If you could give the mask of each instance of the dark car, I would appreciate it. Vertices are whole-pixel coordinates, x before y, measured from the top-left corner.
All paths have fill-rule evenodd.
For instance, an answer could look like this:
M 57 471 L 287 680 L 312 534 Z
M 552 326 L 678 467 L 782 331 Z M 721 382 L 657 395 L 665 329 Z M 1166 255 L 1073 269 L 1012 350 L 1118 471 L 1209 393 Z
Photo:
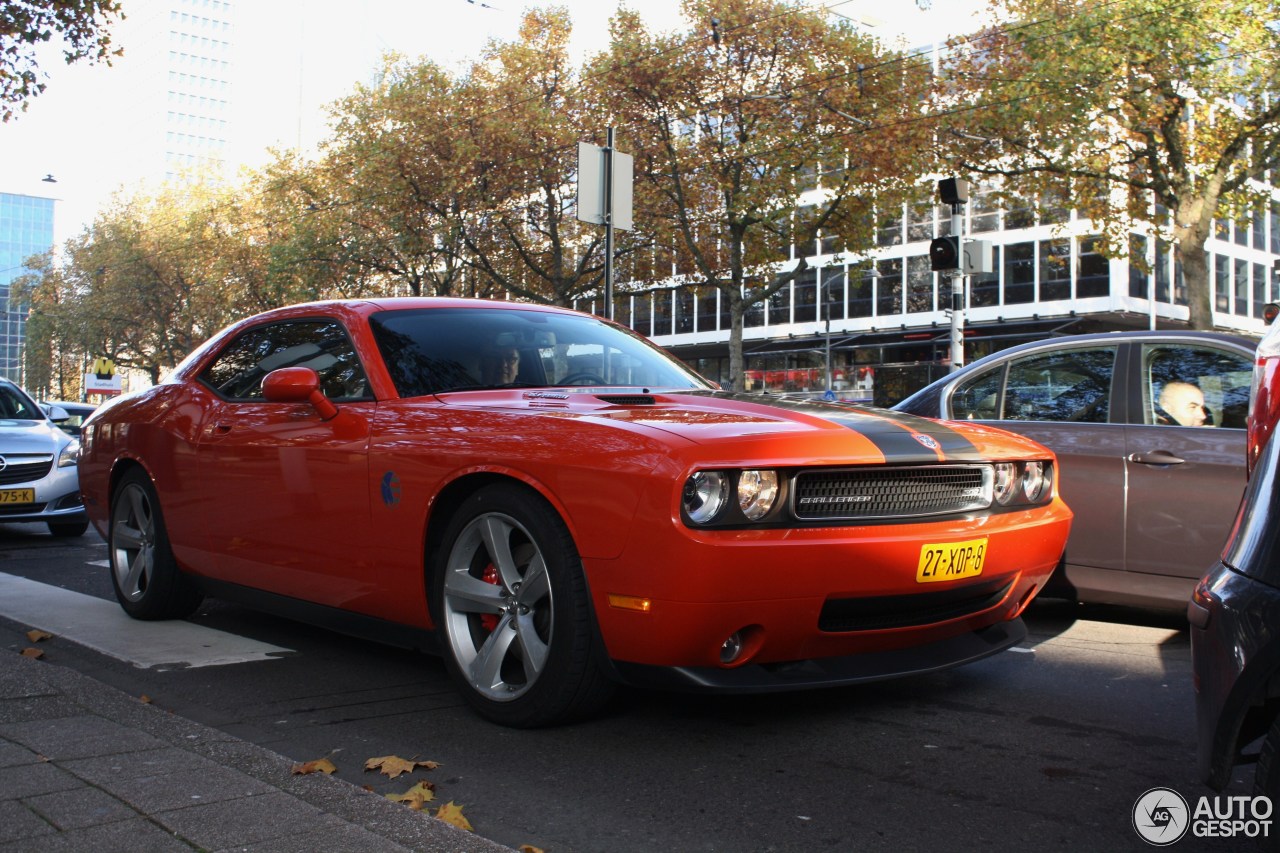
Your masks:
M 1207 332 L 1145 331 L 1064 336 L 1014 347 L 988 356 L 930 385 L 894 407 L 897 411 L 948 419 L 983 421 L 1032 438 L 1054 450 L 1060 460 L 1062 495 L 1076 514 L 1064 561 L 1045 594 L 1072 597 L 1082 601 L 1182 611 L 1198 578 L 1219 556 L 1245 484 L 1246 423 L 1256 342 L 1248 338 Z
M 1219 791 L 1228 784 L 1235 766 L 1256 760 L 1255 791 L 1276 801 L 1280 798 L 1280 692 L 1276 688 L 1280 672 L 1280 471 L 1280 442 L 1269 442 L 1260 456 L 1220 561 L 1201 579 L 1187 608 L 1191 631 L 1198 732 L 1199 770 L 1206 783 Z

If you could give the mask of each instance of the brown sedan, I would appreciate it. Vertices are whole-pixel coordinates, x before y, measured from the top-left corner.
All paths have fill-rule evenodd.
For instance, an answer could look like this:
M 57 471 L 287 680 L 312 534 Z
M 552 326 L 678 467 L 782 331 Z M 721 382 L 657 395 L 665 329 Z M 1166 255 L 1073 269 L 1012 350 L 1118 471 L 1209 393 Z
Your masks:
M 899 411 L 940 418 L 983 421 L 1032 438 L 1058 453 L 1061 492 L 1076 516 L 1064 559 L 1044 595 L 1066 595 L 1083 601 L 1184 611 L 1197 580 L 1218 560 L 1245 486 L 1245 428 L 1256 342 L 1245 337 L 1205 332 L 1154 331 L 1110 333 L 1057 337 L 1000 351 L 933 383 L 894 407 Z

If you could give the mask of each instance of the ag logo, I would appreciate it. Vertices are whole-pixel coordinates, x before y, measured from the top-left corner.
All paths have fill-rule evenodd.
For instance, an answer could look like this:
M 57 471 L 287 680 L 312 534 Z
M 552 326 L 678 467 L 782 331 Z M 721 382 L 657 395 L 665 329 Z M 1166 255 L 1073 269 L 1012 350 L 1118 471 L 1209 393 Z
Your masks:
M 1176 843 L 1186 834 L 1190 823 L 1190 812 L 1186 801 L 1179 793 L 1168 788 L 1158 787 L 1147 791 L 1134 804 L 1132 818 L 1134 828 L 1143 840 L 1155 846 L 1166 846 Z

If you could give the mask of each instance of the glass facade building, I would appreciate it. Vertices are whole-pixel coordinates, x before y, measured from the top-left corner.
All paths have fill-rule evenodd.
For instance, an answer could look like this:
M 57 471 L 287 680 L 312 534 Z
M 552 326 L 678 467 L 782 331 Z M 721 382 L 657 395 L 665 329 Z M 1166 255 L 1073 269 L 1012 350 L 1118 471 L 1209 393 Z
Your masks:
M 23 351 L 28 305 L 15 299 L 11 294 L 12 282 L 27 272 L 23 264 L 28 257 L 50 251 L 53 245 L 54 233 L 54 199 L 0 192 L 0 375 L 22 385 L 23 373 Z

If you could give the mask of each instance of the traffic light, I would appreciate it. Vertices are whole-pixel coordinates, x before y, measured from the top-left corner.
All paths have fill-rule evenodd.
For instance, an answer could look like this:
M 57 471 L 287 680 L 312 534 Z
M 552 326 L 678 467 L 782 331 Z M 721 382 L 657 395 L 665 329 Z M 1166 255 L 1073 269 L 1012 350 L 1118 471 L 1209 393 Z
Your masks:
M 932 272 L 942 272 L 959 270 L 961 265 L 960 240 L 957 236 L 935 237 L 931 242 L 929 250 Z

